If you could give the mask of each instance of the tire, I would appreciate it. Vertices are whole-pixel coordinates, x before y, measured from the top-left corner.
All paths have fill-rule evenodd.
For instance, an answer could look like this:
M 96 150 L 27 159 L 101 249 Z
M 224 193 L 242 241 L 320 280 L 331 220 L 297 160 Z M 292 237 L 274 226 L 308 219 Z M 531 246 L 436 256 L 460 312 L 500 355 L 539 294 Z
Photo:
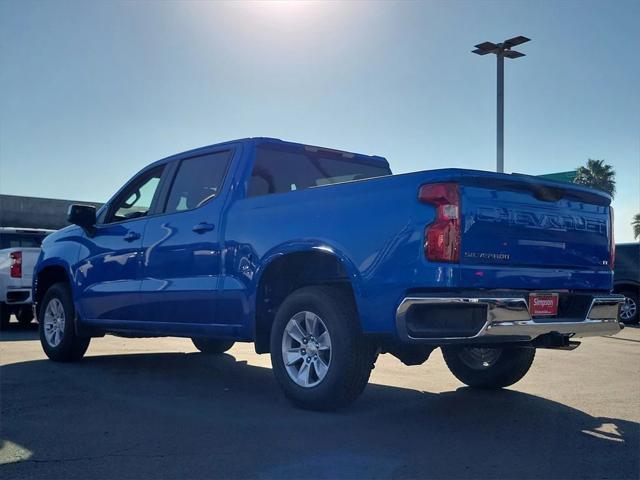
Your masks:
M 625 302 L 621 308 L 620 315 L 620 319 L 623 323 L 631 325 L 632 324 L 638 324 L 640 315 L 639 314 L 640 309 L 639 296 L 637 291 L 627 290 L 623 290 L 619 292 L 619 293 L 625 296 Z
M 234 341 L 223 340 L 219 339 L 203 338 L 191 338 L 194 345 L 200 352 L 208 354 L 221 354 L 227 351 L 234 345 Z
M 455 377 L 463 383 L 471 387 L 482 389 L 497 389 L 509 386 L 523 378 L 530 368 L 535 356 L 535 349 L 526 347 L 494 348 L 485 349 L 468 347 L 442 347 L 444 359 L 448 367 Z
M 90 343 L 90 337 L 78 336 L 75 331 L 75 311 L 69 287 L 67 283 L 56 283 L 48 289 L 41 303 L 38 316 L 39 324 L 39 333 L 41 344 L 46 355 L 53 361 L 66 362 L 78 361 L 82 358 Z
M 31 305 L 27 305 L 29 306 L 24 306 L 20 307 L 16 313 L 16 316 L 20 325 L 25 326 L 29 325 L 32 321 L 34 317 Z
M 274 374 L 286 397 L 295 405 L 303 409 L 326 411 L 348 406 L 361 394 L 366 386 L 376 358 L 376 347 L 361 334 L 358 316 L 352 299 L 337 288 L 315 286 L 302 288 L 290 294 L 279 307 L 272 327 L 270 344 L 271 358 Z M 304 330 L 295 329 L 294 324 L 303 325 Z M 285 365 L 284 354 L 289 360 Z M 294 340 L 295 334 L 300 341 Z
M 9 307 L 5 304 L 0 302 L 0 330 L 6 330 L 8 327 L 10 322 L 10 318 L 11 312 Z

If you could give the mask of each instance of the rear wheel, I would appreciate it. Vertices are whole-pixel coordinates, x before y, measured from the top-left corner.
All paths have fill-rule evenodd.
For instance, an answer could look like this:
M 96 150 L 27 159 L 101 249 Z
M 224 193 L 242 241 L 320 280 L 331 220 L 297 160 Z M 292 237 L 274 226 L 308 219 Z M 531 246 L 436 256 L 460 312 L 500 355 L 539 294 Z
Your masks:
M 628 324 L 637 324 L 639 321 L 639 301 L 638 292 L 634 292 L 630 290 L 626 290 L 619 293 L 625 296 L 625 300 L 621 307 L 620 312 L 620 318 L 623 323 Z
M 364 338 L 359 328 L 357 314 L 351 298 L 338 289 L 327 287 L 305 287 L 290 294 L 279 307 L 271 333 L 271 357 L 274 373 L 287 398 L 301 408 L 316 410 L 330 410 L 346 406 L 355 400 L 363 391 L 368 381 L 376 356 L 375 347 Z
M 204 338 L 191 338 L 194 345 L 200 352 L 210 354 L 221 354 L 229 350 L 235 343 L 232 341 L 218 339 Z
M 46 354 L 51 360 L 63 362 L 77 361 L 82 358 L 90 343 L 90 337 L 82 337 L 77 335 L 75 331 L 75 312 L 70 290 L 66 283 L 56 283 L 48 289 L 41 304 L 39 312 L 39 331 L 41 344 Z
M 535 349 L 523 347 L 499 348 L 453 347 L 442 347 L 443 354 L 446 364 L 456 378 L 470 387 L 485 389 L 496 389 L 510 386 L 523 378 L 530 368 L 535 356 Z

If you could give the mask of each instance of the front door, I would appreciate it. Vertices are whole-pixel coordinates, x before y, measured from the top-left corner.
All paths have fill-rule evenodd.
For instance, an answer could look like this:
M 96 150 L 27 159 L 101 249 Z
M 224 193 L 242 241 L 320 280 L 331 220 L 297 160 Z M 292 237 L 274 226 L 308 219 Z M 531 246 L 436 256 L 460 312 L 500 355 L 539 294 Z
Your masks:
M 76 280 L 82 291 L 79 297 L 80 314 L 85 320 L 116 321 L 136 321 L 141 319 L 139 290 L 141 282 L 142 240 L 148 221 L 147 217 L 157 193 L 164 166 L 160 166 L 146 170 L 133 179 L 111 203 L 103 219 L 99 220 L 93 233 L 84 233 L 85 237 L 81 243 L 79 262 L 76 268 Z
M 179 160 L 174 178 L 159 215 L 149 220 L 143 242 L 141 297 L 147 321 L 164 323 L 163 331 L 187 332 L 224 335 L 230 333 L 222 326 L 218 327 L 216 315 L 219 281 L 222 271 L 220 221 L 223 197 L 219 196 L 232 154 L 232 150 L 223 150 Z

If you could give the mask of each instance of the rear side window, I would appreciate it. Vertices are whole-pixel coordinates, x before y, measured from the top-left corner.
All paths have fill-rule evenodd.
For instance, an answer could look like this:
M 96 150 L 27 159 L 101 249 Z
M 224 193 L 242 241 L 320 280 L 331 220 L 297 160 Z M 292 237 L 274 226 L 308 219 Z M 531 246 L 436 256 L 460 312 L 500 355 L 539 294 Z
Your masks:
M 316 151 L 309 151 L 300 149 L 290 150 L 268 147 L 259 147 L 248 189 L 248 197 L 294 191 L 322 185 L 332 184 L 387 175 L 391 173 L 387 165 L 382 163 L 361 158 L 348 157 L 338 152 L 324 151 L 320 149 Z
M 178 212 L 199 207 L 218 194 L 222 184 L 231 156 L 231 151 L 225 151 L 186 159 L 181 161 L 168 197 L 165 209 L 166 213 Z

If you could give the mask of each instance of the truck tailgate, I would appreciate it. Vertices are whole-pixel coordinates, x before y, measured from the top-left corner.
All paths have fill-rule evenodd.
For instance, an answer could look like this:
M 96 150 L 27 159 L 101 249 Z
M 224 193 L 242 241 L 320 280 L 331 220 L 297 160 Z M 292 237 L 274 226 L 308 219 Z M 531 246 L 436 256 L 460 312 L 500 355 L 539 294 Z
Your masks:
M 22 277 L 23 279 L 22 284 L 29 287 L 31 286 L 34 269 L 40 252 L 40 248 L 24 247 L 19 249 L 22 253 Z
M 568 184 L 540 181 L 532 177 L 497 175 L 484 175 L 480 178 L 466 177 L 461 182 L 461 247 L 460 264 L 465 265 L 502 265 L 538 268 L 607 269 L 610 262 L 611 227 L 610 198 L 605 194 Z
M 33 273 L 41 248 L 25 247 L 17 247 L 4 249 L 0 251 L 0 272 L 4 274 L 7 288 L 30 288 L 32 283 Z M 9 272 L 12 261 L 11 252 L 21 252 L 22 273 L 20 277 L 11 277 Z

